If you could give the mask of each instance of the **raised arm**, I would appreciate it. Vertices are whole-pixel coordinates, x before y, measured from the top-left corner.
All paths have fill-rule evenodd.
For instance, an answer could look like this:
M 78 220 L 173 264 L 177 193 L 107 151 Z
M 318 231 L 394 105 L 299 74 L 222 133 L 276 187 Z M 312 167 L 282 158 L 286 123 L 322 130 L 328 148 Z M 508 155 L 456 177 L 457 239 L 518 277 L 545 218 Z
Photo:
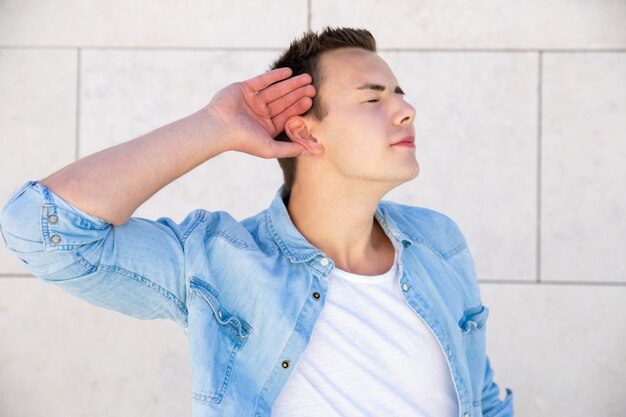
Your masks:
M 195 113 L 166 125 L 132 140 L 87 156 L 38 181 L 71 204 L 94 216 L 105 219 L 114 225 L 120 225 L 127 221 L 137 208 L 162 188 L 204 162 L 225 151 L 234 150 L 265 158 L 297 156 L 304 150 L 299 144 L 275 141 L 274 137 L 283 130 L 285 122 L 290 116 L 303 113 L 311 106 L 315 91 L 309 74 L 303 74 L 289 79 L 292 72 L 289 68 L 279 68 L 244 81 L 231 84 L 217 92 L 209 104 Z

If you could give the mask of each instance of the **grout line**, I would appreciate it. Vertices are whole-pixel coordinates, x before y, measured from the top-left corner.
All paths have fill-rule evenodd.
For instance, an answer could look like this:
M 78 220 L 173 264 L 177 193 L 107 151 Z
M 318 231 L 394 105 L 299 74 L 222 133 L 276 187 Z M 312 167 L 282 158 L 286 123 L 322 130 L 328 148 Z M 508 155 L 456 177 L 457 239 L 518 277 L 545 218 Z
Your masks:
M 528 48 L 518 49 L 496 48 L 469 48 L 465 49 L 451 48 L 393 48 L 379 47 L 377 51 L 402 52 L 466 52 L 470 53 L 475 52 L 483 52 L 487 53 L 491 52 L 496 53 L 534 53 L 538 52 L 563 53 L 600 53 L 604 52 L 621 53 L 626 52 L 626 49 L 560 49 Z
M 626 286 L 626 282 L 597 282 L 579 281 L 581 282 L 573 281 L 543 281 L 539 282 L 532 280 L 478 280 L 478 284 L 497 284 L 508 285 L 506 284 L 515 285 L 527 285 L 544 286 L 548 285 L 555 286 L 585 286 L 622 287 Z
M 536 240 L 537 244 L 536 263 L 536 281 L 537 283 L 541 282 L 541 264 L 542 260 L 541 256 L 542 232 L 541 199 L 542 169 L 542 99 L 543 101 L 542 90 L 543 60 L 543 52 L 539 50 L 538 57 L 538 70 L 537 74 L 538 78 L 537 87 L 537 107 L 538 111 L 537 128 L 537 235 Z
M 527 285 L 544 286 L 548 285 L 553 286 L 581 286 L 614 287 L 626 287 L 626 282 L 594 282 L 582 281 L 578 282 L 574 281 L 544 281 L 538 282 L 531 280 L 478 280 L 478 284 L 519 285 Z M 27 273 L 0 273 L 0 280 L 4 278 L 16 278 L 39 279 L 36 277 Z
M 65 46 L 61 45 L 0 45 L 0 49 L 62 49 L 66 50 L 71 49 L 115 50 L 140 51 L 162 50 L 165 51 L 213 51 L 268 51 L 272 52 L 281 51 L 285 48 L 278 47 L 256 47 L 252 46 L 228 47 L 204 47 L 182 46 L 114 46 L 92 45 L 69 45 Z
M 284 47 L 259 47 L 241 46 L 227 47 L 223 46 L 211 47 L 177 46 L 113 46 L 91 45 L 0 45 L 0 49 L 93 49 L 134 50 L 163 50 L 216 51 L 283 51 Z M 506 48 L 467 48 L 463 49 L 455 48 L 416 48 L 378 47 L 377 51 L 396 52 L 481 52 L 506 53 L 523 53 L 536 52 L 563 53 L 626 53 L 626 48 L 571 49 L 527 48 L 514 49 Z M 310 28 L 310 10 L 307 19 L 307 24 Z
M 76 105 L 75 124 L 76 128 L 75 133 L 75 161 L 79 159 L 80 151 L 80 113 L 81 103 L 80 99 L 81 79 L 82 56 L 82 52 L 79 47 L 77 50 L 77 68 L 76 81 Z

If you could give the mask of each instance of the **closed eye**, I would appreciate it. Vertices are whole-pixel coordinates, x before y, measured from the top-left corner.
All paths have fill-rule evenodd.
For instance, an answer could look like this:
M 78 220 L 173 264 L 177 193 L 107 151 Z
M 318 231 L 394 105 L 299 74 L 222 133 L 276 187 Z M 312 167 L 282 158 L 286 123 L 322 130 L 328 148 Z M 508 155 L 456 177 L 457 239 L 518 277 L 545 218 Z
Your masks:
M 372 99 L 370 100 L 366 101 L 369 103 L 374 103 L 379 101 L 379 99 Z

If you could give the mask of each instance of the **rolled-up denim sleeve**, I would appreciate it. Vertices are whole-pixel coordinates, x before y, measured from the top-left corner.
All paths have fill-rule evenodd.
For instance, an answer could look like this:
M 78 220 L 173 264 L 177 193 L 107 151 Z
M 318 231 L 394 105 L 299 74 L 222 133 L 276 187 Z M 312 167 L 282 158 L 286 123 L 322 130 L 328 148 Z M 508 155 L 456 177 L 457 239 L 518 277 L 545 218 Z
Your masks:
M 184 255 L 185 240 L 203 218 L 204 210 L 194 210 L 179 224 L 165 217 L 154 220 L 132 217 L 124 224 L 117 226 L 83 211 L 64 200 L 49 189 L 36 181 L 28 181 L 10 196 L 0 215 L 0 233 L 8 251 L 16 255 L 28 271 L 45 282 L 53 284 L 74 295 L 94 305 L 117 311 L 141 319 L 168 318 L 187 328 L 186 289 Z
M 481 403 L 482 407 L 483 417 L 514 417 L 513 400 L 513 391 L 506 387 L 506 395 L 504 400 L 499 400 L 500 388 L 494 381 L 494 372 L 490 364 L 489 356 L 487 357 L 486 362 L 484 384 L 482 392 L 482 399 Z

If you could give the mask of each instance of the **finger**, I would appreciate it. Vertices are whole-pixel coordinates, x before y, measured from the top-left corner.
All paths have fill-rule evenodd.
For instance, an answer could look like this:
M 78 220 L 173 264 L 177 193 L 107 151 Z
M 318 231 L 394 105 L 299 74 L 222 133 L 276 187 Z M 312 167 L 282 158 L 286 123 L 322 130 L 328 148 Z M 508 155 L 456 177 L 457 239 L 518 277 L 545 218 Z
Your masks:
M 292 116 L 302 114 L 310 108 L 312 104 L 312 99 L 307 96 L 301 98 L 295 103 L 279 114 L 272 118 L 272 122 L 275 127 L 277 132 L 283 132 L 286 121 Z
M 259 93 L 260 98 L 264 100 L 267 103 L 272 102 L 301 87 L 310 84 L 313 80 L 309 74 L 304 73 L 272 85 L 268 87 Z
M 296 142 L 292 142 L 274 141 L 274 143 L 271 147 L 270 151 L 274 158 L 278 158 L 295 157 L 300 156 L 306 149 L 301 145 Z
M 273 70 L 269 71 L 265 73 L 244 81 L 244 83 L 255 91 L 260 91 L 272 84 L 278 81 L 286 78 L 291 75 L 292 71 L 289 67 L 283 67 Z
M 297 89 L 278 99 L 268 104 L 268 111 L 271 118 L 282 112 L 286 109 L 291 106 L 303 97 L 313 97 L 315 94 L 315 88 L 311 85 L 307 85 Z

